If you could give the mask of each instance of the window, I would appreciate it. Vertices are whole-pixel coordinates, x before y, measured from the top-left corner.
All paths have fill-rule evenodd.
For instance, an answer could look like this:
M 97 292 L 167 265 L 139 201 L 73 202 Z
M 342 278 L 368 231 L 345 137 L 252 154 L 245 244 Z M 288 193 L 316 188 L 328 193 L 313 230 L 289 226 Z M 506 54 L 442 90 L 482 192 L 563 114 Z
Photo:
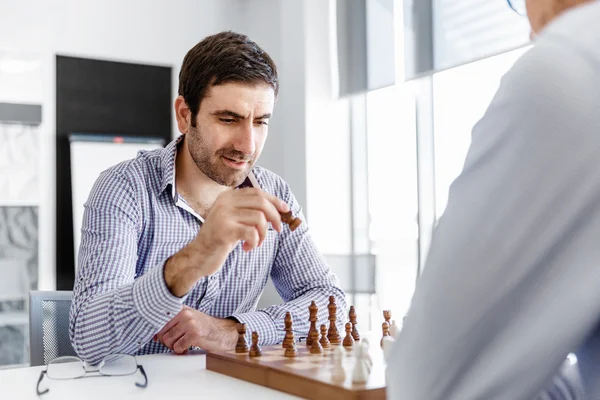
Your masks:
M 481 119 L 499 86 L 501 78 L 528 48 L 523 48 L 438 73 L 433 76 L 434 137 L 435 167 L 435 205 L 436 219 L 441 216 L 446 207 L 449 187 L 453 181 L 461 172 L 466 155 L 471 142 L 471 132 L 477 121 Z

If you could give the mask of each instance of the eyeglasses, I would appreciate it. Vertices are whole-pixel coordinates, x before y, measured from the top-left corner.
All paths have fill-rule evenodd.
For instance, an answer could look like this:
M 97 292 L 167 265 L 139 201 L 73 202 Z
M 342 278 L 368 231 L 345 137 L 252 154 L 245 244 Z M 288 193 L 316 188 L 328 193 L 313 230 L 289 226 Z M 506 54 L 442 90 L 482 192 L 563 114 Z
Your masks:
M 527 14 L 525 0 L 507 0 L 508 4 L 512 10 L 516 12 L 518 14 L 524 16 Z
M 40 390 L 40 384 L 45 374 L 49 379 L 58 380 L 64 380 L 80 378 L 87 376 L 122 376 L 134 374 L 139 369 L 144 379 L 143 383 L 136 382 L 135 385 L 141 388 L 147 387 L 148 380 L 142 365 L 138 365 L 135 357 L 130 355 L 117 354 L 106 357 L 99 365 L 97 369 L 92 370 L 88 370 L 84 361 L 77 357 L 69 356 L 60 357 L 53 360 L 47 365 L 46 370 L 41 371 L 37 384 L 37 394 L 40 395 L 47 393 L 50 389 Z

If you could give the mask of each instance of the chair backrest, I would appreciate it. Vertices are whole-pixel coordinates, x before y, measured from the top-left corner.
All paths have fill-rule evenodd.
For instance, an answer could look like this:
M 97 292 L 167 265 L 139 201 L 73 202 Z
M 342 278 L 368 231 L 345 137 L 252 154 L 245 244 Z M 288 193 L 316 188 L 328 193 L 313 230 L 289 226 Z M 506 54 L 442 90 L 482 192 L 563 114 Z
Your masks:
M 69 332 L 69 317 L 72 295 L 72 291 L 31 291 L 29 295 L 30 346 L 30 366 L 45 365 L 57 357 L 71 355 L 76 355 L 70 341 Z

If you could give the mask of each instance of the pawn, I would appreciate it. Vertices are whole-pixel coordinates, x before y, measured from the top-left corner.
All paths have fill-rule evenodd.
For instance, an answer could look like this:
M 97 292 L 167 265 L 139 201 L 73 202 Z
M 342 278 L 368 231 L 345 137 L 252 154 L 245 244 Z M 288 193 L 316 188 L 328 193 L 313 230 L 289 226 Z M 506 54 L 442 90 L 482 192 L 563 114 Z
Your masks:
M 296 357 L 298 354 L 297 348 L 294 341 L 292 343 L 286 347 L 284 354 L 285 357 Z
M 352 383 L 366 383 L 369 377 L 370 371 L 367 359 L 367 351 L 364 343 L 360 343 L 356 346 L 355 353 L 356 359 L 353 372 L 352 379 Z
M 312 342 L 310 348 L 310 354 L 321 354 L 323 353 L 323 349 L 319 341 L 319 332 L 315 329 L 312 333 Z
M 238 339 L 235 350 L 236 353 L 245 353 L 249 351 L 248 344 L 246 338 L 246 325 L 238 322 L 237 326 L 238 336 L 239 334 Z
M 335 346 L 333 353 L 333 360 L 334 364 L 332 370 L 332 380 L 336 382 L 341 382 L 345 381 L 346 376 L 345 371 L 343 367 L 344 351 L 340 346 Z
M 390 336 L 389 331 L 389 326 L 388 322 L 383 322 L 382 325 L 382 338 L 380 344 L 383 349 L 383 338 L 388 337 Z
M 262 355 L 262 352 L 260 347 L 258 344 L 259 335 L 255 330 L 252 334 L 252 346 L 250 347 L 249 356 L 252 357 L 258 357 Z
M 327 326 L 324 324 L 323 323 L 320 327 L 321 334 L 320 343 L 323 348 L 328 348 L 330 347 L 330 343 L 327 337 Z
M 351 349 L 355 342 L 351 332 L 352 332 L 352 324 L 348 321 L 345 325 L 346 336 L 343 340 L 343 346 L 347 348 L 347 349 Z
M 391 337 L 396 338 L 396 337 L 398 333 L 398 327 L 395 320 L 392 320 L 392 322 L 389 330 L 390 334 Z

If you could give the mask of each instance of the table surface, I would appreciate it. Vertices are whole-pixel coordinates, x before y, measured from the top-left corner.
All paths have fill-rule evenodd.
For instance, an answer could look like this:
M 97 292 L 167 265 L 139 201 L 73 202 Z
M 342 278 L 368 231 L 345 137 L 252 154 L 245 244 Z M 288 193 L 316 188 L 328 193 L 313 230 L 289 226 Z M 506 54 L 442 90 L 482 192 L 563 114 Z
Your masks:
M 0 370 L 0 399 L 79 399 L 158 399 L 163 400 L 172 398 L 181 399 L 211 399 L 216 398 L 220 400 L 233 399 L 299 399 L 285 393 L 206 370 L 206 355 L 201 352 L 193 352 L 185 355 L 176 355 L 172 353 L 138 356 L 137 360 L 144 368 L 148 378 L 148 385 L 145 389 L 136 387 L 134 382 L 142 382 L 143 378 L 139 372 L 133 375 L 117 377 L 91 376 L 84 378 L 59 381 L 45 377 L 39 389 L 50 388 L 49 392 L 41 396 L 36 394 L 36 386 L 40 371 L 45 370 L 44 366 Z

